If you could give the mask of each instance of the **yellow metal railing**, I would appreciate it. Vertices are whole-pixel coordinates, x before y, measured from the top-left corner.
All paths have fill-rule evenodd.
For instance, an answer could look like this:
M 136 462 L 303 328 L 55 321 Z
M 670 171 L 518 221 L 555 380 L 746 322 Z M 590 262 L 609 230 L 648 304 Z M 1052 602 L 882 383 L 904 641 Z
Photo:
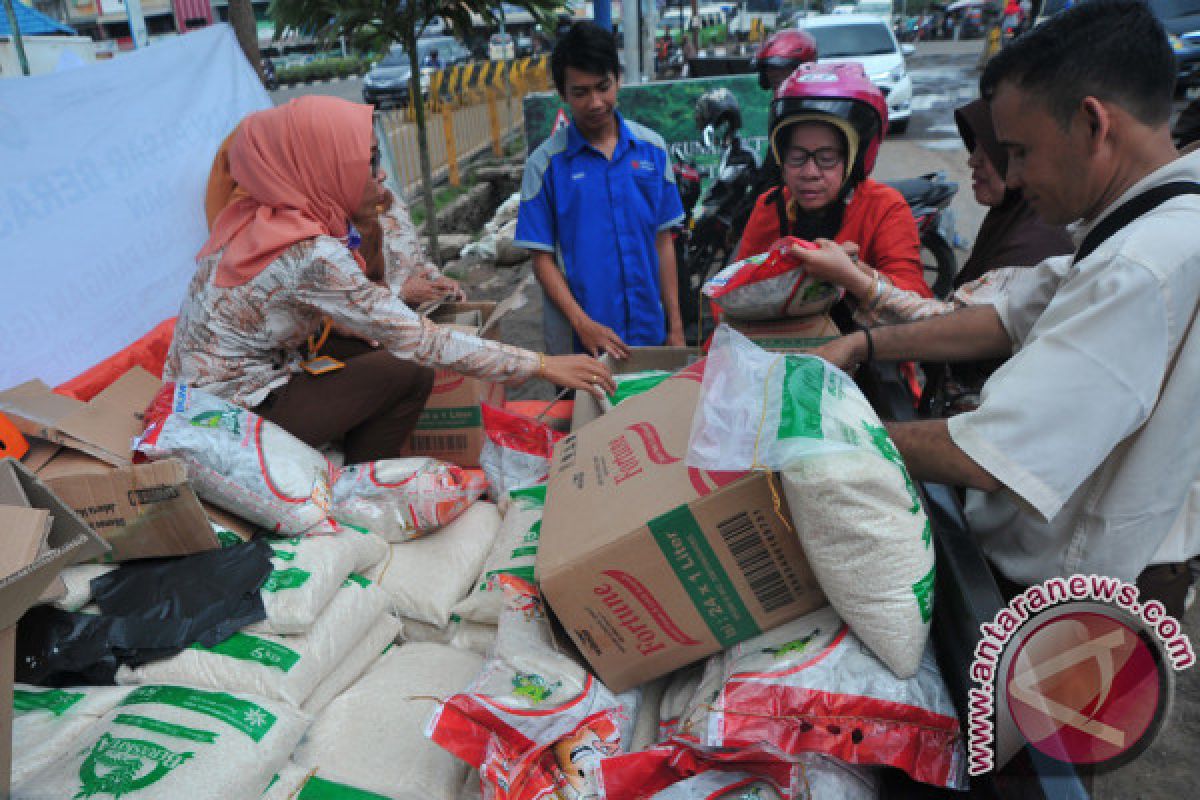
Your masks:
M 551 86 L 548 55 L 504 61 L 477 62 L 445 68 L 430 75 L 424 103 L 427 140 L 432 171 L 436 173 L 444 169 L 451 185 L 461 185 L 461 163 L 489 146 L 495 155 L 502 155 L 504 138 L 522 124 L 522 100 L 528 93 L 547 90 Z M 408 193 L 419 185 L 421 177 L 415 110 L 410 101 L 409 106 L 394 110 L 378 112 L 391 154 L 397 181 Z

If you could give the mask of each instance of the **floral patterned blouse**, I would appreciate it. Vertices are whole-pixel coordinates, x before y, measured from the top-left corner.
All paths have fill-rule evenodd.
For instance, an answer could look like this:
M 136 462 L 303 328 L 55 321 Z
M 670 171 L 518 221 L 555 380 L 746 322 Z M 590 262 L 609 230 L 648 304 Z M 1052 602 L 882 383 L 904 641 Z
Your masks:
M 252 280 L 238 287 L 218 288 L 212 284 L 221 253 L 202 259 L 184 298 L 164 372 L 164 379 L 196 386 L 244 407 L 253 408 L 300 370 L 300 362 L 307 356 L 307 338 L 317 332 L 324 317 L 329 317 L 335 327 L 375 341 L 398 357 L 427 366 L 447 368 L 491 382 L 519 383 L 534 375 L 540 362 L 536 353 L 442 327 L 415 313 L 400 298 L 400 288 L 409 275 L 418 274 L 431 279 L 441 274 L 425 258 L 405 209 L 397 203 L 383 218 L 387 286 L 369 281 L 343 242 L 325 235 L 294 244 Z
M 1027 267 L 1006 267 L 989 271 L 979 278 L 960 287 L 945 301 L 921 296 L 914 292 L 901 289 L 885 281 L 884 287 L 868 306 L 859 308 L 854 315 L 858 323 L 869 327 L 890 324 L 900 324 L 951 313 L 967 306 L 994 303 L 996 299 L 1008 291 L 1012 284 L 1024 274 L 1033 272 Z

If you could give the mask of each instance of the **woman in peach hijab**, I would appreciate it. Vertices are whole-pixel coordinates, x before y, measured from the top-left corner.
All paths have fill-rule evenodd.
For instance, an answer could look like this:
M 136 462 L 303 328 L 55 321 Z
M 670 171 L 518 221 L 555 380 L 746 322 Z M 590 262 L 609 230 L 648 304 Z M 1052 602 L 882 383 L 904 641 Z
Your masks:
M 548 356 L 445 329 L 414 313 L 385 283 L 386 267 L 376 258 L 364 259 L 358 225 L 369 226 L 389 197 L 382 185 L 370 107 L 330 97 L 307 96 L 245 118 L 228 146 L 229 172 L 236 189 L 213 222 L 211 236 L 198 255 L 198 268 L 183 303 L 165 370 L 165 378 L 200 388 L 255 411 L 315 446 L 343 437 L 347 464 L 395 456 L 412 430 L 432 384 L 432 367 L 448 368 L 483 380 L 514 384 L 539 376 L 560 386 L 594 391 L 615 389 L 609 369 L 587 356 Z M 314 340 L 327 317 L 337 331 L 351 335 L 332 349 Z

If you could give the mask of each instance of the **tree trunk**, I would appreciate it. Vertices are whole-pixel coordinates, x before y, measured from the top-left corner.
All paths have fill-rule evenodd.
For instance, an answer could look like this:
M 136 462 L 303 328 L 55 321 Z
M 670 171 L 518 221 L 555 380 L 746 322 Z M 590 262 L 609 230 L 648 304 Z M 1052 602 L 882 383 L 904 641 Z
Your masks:
M 415 36 L 416 24 L 410 30 L 414 32 L 413 37 L 403 42 L 410 60 L 410 101 L 413 105 L 417 130 L 419 155 L 422 178 L 422 192 L 426 213 L 426 228 L 429 238 L 431 259 L 440 267 L 441 263 L 438 236 L 438 221 L 432 181 L 432 174 L 426 128 L 425 110 L 422 93 L 421 78 Z
M 262 70 L 261 56 L 258 43 L 257 23 L 250 0 L 229 0 L 228 7 L 229 22 L 233 28 L 239 43 L 247 59 L 258 75 L 261 82 L 265 83 L 265 77 Z

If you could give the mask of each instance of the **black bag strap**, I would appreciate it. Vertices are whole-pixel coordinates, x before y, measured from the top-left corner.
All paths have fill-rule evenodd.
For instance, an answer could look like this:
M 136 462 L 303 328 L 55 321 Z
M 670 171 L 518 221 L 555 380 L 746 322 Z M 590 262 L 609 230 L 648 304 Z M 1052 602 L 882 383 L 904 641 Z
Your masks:
M 1072 263 L 1077 263 L 1091 255 L 1095 250 L 1109 238 L 1135 220 L 1172 198 L 1189 194 L 1200 194 L 1200 183 L 1192 181 L 1175 181 L 1153 187 L 1129 200 L 1104 219 L 1089 232 L 1082 242 L 1075 255 Z

